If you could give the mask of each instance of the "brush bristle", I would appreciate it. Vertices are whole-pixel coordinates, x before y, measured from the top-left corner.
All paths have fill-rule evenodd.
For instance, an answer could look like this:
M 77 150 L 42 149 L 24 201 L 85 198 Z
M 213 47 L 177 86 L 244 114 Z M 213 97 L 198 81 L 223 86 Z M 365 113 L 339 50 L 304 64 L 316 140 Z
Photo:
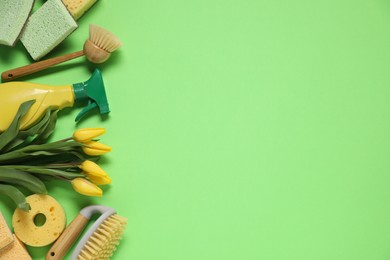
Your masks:
M 110 53 L 114 52 L 117 49 L 122 45 L 121 41 L 112 33 L 109 31 L 103 28 L 96 25 L 91 24 L 90 27 L 89 40 L 93 42 L 95 45 L 104 50 Z
M 79 260 L 89 260 L 94 259 L 109 260 L 118 245 L 119 244 L 123 234 L 123 230 L 124 230 L 127 223 L 127 219 L 118 215 L 114 214 L 106 219 L 97 229 L 91 236 L 86 243 L 80 252 L 77 258 Z

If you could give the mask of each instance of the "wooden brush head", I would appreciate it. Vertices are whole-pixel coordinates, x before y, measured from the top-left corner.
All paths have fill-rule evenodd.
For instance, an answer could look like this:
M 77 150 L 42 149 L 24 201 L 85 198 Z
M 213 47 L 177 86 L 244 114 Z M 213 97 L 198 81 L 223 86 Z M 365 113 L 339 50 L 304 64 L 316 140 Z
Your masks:
M 83 48 L 84 52 L 85 55 L 90 62 L 97 64 L 105 62 L 111 55 L 111 53 L 106 51 L 105 50 L 100 48 L 92 42 L 89 40 L 88 39 L 85 43 Z
M 85 42 L 84 47 L 84 52 L 88 60 L 94 63 L 102 63 L 106 61 L 110 57 L 111 53 L 118 49 L 122 44 L 120 40 L 113 34 L 107 30 L 103 28 L 96 25 L 90 24 L 90 32 L 89 39 Z

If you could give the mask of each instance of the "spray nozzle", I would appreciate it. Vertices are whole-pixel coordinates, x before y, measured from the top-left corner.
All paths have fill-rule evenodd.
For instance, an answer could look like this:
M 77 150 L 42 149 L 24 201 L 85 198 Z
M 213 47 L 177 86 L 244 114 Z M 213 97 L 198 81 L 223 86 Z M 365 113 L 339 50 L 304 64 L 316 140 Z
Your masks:
M 105 114 L 109 112 L 109 107 L 105 90 L 101 71 L 99 69 L 95 69 L 90 79 L 84 82 L 78 83 L 73 84 L 73 88 L 75 96 L 75 102 L 87 102 L 87 106 L 84 107 L 76 117 L 75 121 L 78 121 L 91 110 L 95 108 L 99 108 L 100 114 Z

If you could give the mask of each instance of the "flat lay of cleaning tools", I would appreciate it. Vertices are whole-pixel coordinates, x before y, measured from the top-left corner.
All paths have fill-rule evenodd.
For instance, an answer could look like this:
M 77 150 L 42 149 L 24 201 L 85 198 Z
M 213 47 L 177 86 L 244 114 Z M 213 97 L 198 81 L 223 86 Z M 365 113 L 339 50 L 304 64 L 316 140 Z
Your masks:
M 100 167 L 109 161 L 99 161 L 101 156 L 111 151 L 111 147 L 100 142 L 100 138 L 107 130 L 101 125 L 110 111 L 101 70 L 97 68 L 93 70 L 82 65 L 104 63 L 123 43 L 110 31 L 94 24 L 84 23 L 85 28 L 89 33 L 80 38 L 75 49 L 57 54 L 68 53 L 51 59 L 41 60 L 63 42 L 79 27 L 78 21 L 98 0 L 46 0 L 41 2 L 33 0 L 0 0 L 0 49 L 2 70 L 8 70 L 1 74 L 0 93 L 0 186 L 1 204 L 11 208 L 13 214 L 0 212 L 0 260 L 20 260 L 43 259 L 46 253 L 48 259 L 110 259 L 121 239 L 127 222 L 126 218 L 119 216 L 113 208 L 94 204 L 93 200 L 109 191 L 101 187 L 112 183 L 111 176 Z M 79 64 L 84 70 L 93 72 L 89 79 L 72 84 L 55 84 L 61 81 L 61 75 L 56 76 L 53 83 L 13 80 L 82 56 L 87 60 Z M 67 113 L 59 110 L 77 106 L 80 110 L 75 119 L 76 123 L 92 111 L 103 116 L 97 127 L 72 129 L 73 133 L 52 141 L 50 139 L 55 129 L 59 115 L 66 117 Z M 80 214 L 67 226 L 66 215 L 71 213 L 72 209 Z M 23 61 L 18 65 L 18 52 L 27 55 L 30 62 Z M 72 197 L 65 197 L 69 190 L 73 192 Z M 75 244 L 75 250 L 69 251 L 71 245 Z M 62 68 L 69 68 L 75 64 L 68 64 Z M 46 246 L 53 248 L 48 253 Z M 11 221 L 8 228 L 7 221 Z
M 78 51 L 38 62 L 32 63 L 28 65 L 13 69 L 5 71 L 1 75 L 3 81 L 10 81 L 20 77 L 32 74 L 43 70 L 60 63 L 74 59 L 81 56 L 85 55 L 90 62 L 95 63 L 102 63 L 106 61 L 114 51 L 118 49 L 122 44 L 120 40 L 111 32 L 103 28 L 96 25 L 90 25 L 89 38 L 85 41 L 84 45 L 83 50 Z

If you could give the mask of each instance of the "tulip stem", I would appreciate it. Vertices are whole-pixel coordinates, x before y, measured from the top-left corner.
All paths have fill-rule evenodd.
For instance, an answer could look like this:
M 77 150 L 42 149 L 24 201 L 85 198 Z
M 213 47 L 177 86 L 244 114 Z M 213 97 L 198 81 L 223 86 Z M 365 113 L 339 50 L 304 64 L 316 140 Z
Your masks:
M 79 162 L 69 162 L 69 163 L 53 164 L 47 164 L 46 167 L 51 168 L 77 168 L 82 164 Z
M 69 137 L 67 138 L 56 141 L 59 142 L 66 142 L 74 139 L 71 137 Z
M 62 170 L 39 166 L 18 165 L 2 165 L 1 168 L 5 168 L 16 169 L 27 172 L 35 174 L 50 176 L 57 177 L 62 177 L 68 179 L 72 179 L 78 177 L 84 177 L 85 175 L 79 172 Z

